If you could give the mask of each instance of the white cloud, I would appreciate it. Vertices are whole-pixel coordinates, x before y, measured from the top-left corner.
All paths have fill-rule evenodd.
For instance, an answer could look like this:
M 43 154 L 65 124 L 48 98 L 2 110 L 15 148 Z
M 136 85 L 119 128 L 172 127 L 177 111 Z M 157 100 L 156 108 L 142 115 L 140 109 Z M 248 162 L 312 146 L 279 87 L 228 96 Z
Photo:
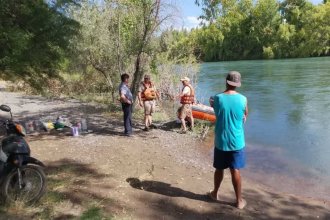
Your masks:
M 182 26 L 181 28 L 185 29 L 190 30 L 193 28 L 195 28 L 199 26 L 200 22 L 198 19 L 198 17 L 194 16 L 188 16 L 184 18 L 183 17 Z
M 188 16 L 181 19 L 180 18 L 180 22 L 177 22 L 174 28 L 178 30 L 184 29 L 189 30 L 191 30 L 193 28 L 201 27 L 200 22 L 203 21 L 196 16 Z M 205 24 L 205 21 L 204 22 Z
M 188 26 L 195 27 L 199 26 L 200 22 L 198 19 L 198 17 L 193 16 L 189 16 L 185 18 L 185 19 L 188 24 Z

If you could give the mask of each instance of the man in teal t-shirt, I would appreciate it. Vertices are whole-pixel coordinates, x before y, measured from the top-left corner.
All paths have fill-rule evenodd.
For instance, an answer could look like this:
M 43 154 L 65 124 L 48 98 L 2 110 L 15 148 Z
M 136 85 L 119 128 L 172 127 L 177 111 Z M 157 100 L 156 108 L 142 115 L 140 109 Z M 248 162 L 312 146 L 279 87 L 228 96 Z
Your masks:
M 215 127 L 215 136 L 214 161 L 213 165 L 215 169 L 214 178 L 214 189 L 208 193 L 209 197 L 214 200 L 217 200 L 217 196 L 220 185 L 223 179 L 224 169 L 229 168 L 231 173 L 233 186 L 236 194 L 236 204 L 237 208 L 242 209 L 246 206 L 246 201 L 242 198 L 241 191 L 241 182 L 240 169 L 245 166 L 245 154 L 244 149 L 245 145 L 244 132 L 244 124 L 248 115 L 247 98 L 234 90 L 241 85 L 241 76 L 239 72 L 231 71 L 227 74 L 226 81 L 226 90 L 222 93 L 216 95 L 210 99 L 211 106 L 213 106 L 216 118 Z

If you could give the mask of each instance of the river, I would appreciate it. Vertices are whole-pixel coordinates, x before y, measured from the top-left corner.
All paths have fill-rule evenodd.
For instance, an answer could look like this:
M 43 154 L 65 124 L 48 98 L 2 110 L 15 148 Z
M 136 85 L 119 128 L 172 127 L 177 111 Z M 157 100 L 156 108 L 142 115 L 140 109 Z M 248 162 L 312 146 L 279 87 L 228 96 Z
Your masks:
M 245 176 L 284 193 L 291 193 L 304 196 L 330 200 L 330 93 L 330 57 L 315 58 L 247 61 L 218 62 L 201 64 L 196 91 L 199 101 L 207 103 L 210 96 L 225 90 L 225 74 L 230 70 L 235 70 L 240 72 L 242 76 L 242 86 L 237 90 L 248 98 L 249 114 L 245 129 L 247 148 L 247 168 L 242 171 Z

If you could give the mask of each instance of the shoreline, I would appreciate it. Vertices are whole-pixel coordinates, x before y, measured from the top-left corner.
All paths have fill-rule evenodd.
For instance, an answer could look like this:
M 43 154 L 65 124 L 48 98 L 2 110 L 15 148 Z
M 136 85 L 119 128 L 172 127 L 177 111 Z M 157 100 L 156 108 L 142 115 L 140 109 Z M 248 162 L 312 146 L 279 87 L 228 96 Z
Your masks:
M 328 194 L 329 188 L 328 180 L 330 180 L 330 176 L 325 176 L 321 173 L 316 173 L 311 169 L 306 167 L 302 164 L 298 163 L 298 161 L 290 161 L 289 158 L 283 155 L 283 149 L 277 148 L 278 149 L 266 148 L 263 149 L 258 146 L 248 145 L 247 152 L 249 159 L 245 174 L 253 181 L 262 183 L 273 190 L 279 192 L 312 199 L 330 201 L 330 195 Z
M 92 106 L 86 103 L 49 100 L 34 96 L 25 96 L 13 93 L 1 93 L 2 102 L 13 106 L 14 115 L 30 119 L 41 114 L 55 116 L 61 113 L 73 117 L 82 117 L 88 115 L 88 127 L 94 132 L 76 137 L 70 136 L 70 131 L 53 131 L 46 133 L 29 135 L 28 140 L 31 146 L 32 155 L 46 163 L 46 170 L 48 182 L 48 193 L 34 209 L 25 209 L 21 210 L 13 209 L 0 212 L 4 219 L 28 219 L 32 216 L 47 216 L 39 219 L 48 219 L 59 218 L 74 219 L 96 207 L 103 217 L 113 217 L 117 219 L 265 219 L 330 219 L 330 201 L 318 200 L 280 193 L 265 188 L 262 184 L 250 180 L 243 176 L 243 195 L 249 204 L 244 210 L 238 210 L 233 206 L 234 196 L 229 173 L 225 171 L 225 178 L 220 190 L 220 201 L 215 203 L 206 198 L 206 192 L 213 187 L 213 173 L 212 160 L 207 159 L 207 150 L 200 150 L 202 143 L 189 134 L 183 135 L 177 133 L 175 129 L 166 126 L 146 132 L 142 131 L 143 126 L 142 122 L 134 121 L 134 137 L 130 138 L 119 135 L 123 132 L 121 113 L 111 112 L 106 112 L 106 108 L 96 105 Z M 29 109 L 29 115 L 22 115 Z
M 325 200 L 330 202 L 329 186 L 330 176 L 324 176 L 320 173 L 317 174 L 310 169 L 305 169 L 301 163 L 289 161 L 289 158 L 284 153 L 282 148 L 268 148 L 257 144 L 247 143 L 246 149 L 247 157 L 247 166 L 242 171 L 242 175 L 243 179 L 246 178 L 253 182 L 258 182 L 260 183 L 270 190 L 292 195 L 319 200 Z M 210 154 L 208 160 L 213 160 L 212 156 L 213 134 L 207 136 L 207 138 L 202 147 L 203 148 L 202 152 Z M 297 188 L 305 188 L 301 191 L 297 190 Z

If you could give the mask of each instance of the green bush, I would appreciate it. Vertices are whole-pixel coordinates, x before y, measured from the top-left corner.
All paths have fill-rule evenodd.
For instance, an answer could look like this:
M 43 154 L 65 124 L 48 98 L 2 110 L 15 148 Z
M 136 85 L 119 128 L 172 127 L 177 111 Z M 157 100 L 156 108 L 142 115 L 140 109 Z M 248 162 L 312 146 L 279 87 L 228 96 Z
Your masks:
M 274 57 L 274 53 L 271 47 L 263 47 L 263 58 L 266 59 L 273 59 Z

